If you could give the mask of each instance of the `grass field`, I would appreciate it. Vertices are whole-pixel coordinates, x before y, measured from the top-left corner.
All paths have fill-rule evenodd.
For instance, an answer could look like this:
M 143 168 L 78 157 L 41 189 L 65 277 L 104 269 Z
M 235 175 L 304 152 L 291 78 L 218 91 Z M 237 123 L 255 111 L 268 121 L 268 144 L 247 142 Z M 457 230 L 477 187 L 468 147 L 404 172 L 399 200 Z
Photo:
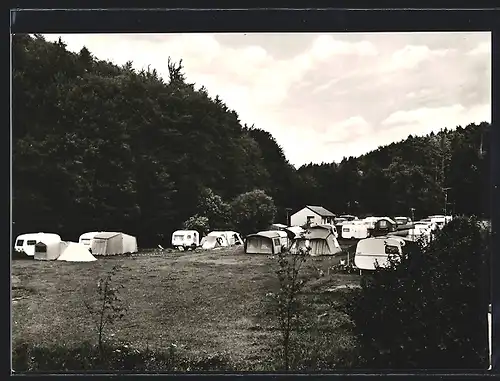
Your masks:
M 115 265 L 120 266 L 115 278 L 117 284 L 125 285 L 121 293 L 128 310 L 124 318 L 109 329 L 109 334 L 116 340 L 138 348 L 165 348 L 174 342 L 180 350 L 193 356 L 209 353 L 226 354 L 236 370 L 266 370 L 276 353 L 274 344 L 279 335 L 276 318 L 272 315 L 268 293 L 279 290 L 275 272 L 277 259 L 263 255 L 245 255 L 241 248 L 212 251 L 176 252 L 153 255 L 122 256 L 103 258 L 91 263 L 72 263 L 55 261 L 13 260 L 12 265 L 12 345 L 23 342 L 29 345 L 77 344 L 85 340 L 97 340 L 83 302 L 95 296 L 94 288 L 99 277 L 103 276 Z M 334 308 L 341 294 L 346 292 L 344 285 L 356 287 L 359 283 L 358 275 L 329 271 L 329 268 L 339 262 L 343 255 L 332 257 L 311 257 L 304 268 L 304 275 L 308 280 L 304 295 L 305 314 L 314 322 L 319 314 L 326 314 L 319 323 L 310 329 L 318 341 L 310 340 L 316 351 L 321 348 L 320 341 L 324 341 L 323 357 L 355 350 L 355 340 L 350 333 L 348 317 Z M 301 348 L 308 352 L 312 348 Z

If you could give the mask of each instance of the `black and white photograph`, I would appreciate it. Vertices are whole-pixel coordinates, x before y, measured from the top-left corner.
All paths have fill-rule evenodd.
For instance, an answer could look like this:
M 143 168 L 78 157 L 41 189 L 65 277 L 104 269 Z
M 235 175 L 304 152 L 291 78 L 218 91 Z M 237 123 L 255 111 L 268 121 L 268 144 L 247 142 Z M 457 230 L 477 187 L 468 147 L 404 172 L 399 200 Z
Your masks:
M 12 174 L 11 315 L 12 371 L 16 373 L 121 373 L 353 372 L 362 370 L 455 369 L 485 371 L 491 368 L 490 186 L 492 91 L 492 33 L 468 32 L 217 33 L 15 33 L 11 35 Z

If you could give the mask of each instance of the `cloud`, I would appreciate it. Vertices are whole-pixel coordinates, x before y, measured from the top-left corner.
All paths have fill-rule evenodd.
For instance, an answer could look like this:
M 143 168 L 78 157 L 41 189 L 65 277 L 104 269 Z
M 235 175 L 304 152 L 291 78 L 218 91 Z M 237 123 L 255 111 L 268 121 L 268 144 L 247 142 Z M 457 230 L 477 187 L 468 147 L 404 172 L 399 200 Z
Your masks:
M 362 136 L 372 131 L 372 126 L 361 116 L 354 116 L 335 124 L 329 128 L 326 132 L 323 137 L 324 141 L 331 144 L 348 142 L 356 139 L 357 137 Z
M 480 55 L 491 54 L 491 43 L 487 42 L 482 42 L 473 49 L 468 52 L 467 54 L 471 56 Z
M 376 47 L 371 43 L 367 41 L 362 41 L 353 43 L 336 39 L 330 35 L 319 35 L 314 41 L 310 50 L 310 54 L 316 59 L 323 60 L 331 58 L 332 56 L 345 55 L 375 56 L 378 54 Z
M 430 133 L 432 131 L 437 131 L 444 127 L 453 128 L 459 125 L 465 126 L 471 123 L 479 123 L 483 121 L 491 122 L 491 109 L 490 105 L 481 105 L 468 109 L 460 104 L 433 108 L 422 108 L 411 110 L 403 110 L 397 111 L 389 115 L 381 124 L 390 128 L 386 130 L 393 133 L 397 130 L 404 130 L 404 134 L 408 134 L 408 131 L 414 135 Z
M 443 49 L 431 50 L 428 46 L 422 45 L 417 46 L 413 45 L 407 45 L 402 49 L 398 50 L 394 52 L 391 56 L 389 64 L 389 70 L 408 69 L 412 69 L 418 66 L 421 62 L 435 58 L 444 57 L 453 50 L 449 49 Z

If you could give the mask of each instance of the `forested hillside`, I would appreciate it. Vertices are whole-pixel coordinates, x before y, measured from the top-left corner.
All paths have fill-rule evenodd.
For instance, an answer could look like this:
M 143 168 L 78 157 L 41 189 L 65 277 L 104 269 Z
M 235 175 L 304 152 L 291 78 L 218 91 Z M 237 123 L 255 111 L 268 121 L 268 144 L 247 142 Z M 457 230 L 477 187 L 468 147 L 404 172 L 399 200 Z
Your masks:
M 241 194 L 258 189 L 272 197 L 277 209 L 275 221 L 285 222 L 286 208 L 299 209 L 305 204 L 322 205 L 337 213 L 409 214 L 412 207 L 417 215 L 443 212 L 444 188 L 448 188 L 448 210 L 467 214 L 488 212 L 489 125 L 484 123 L 421 137 L 412 137 L 357 158 L 346 159 L 340 163 L 303 166 L 297 170 L 287 161 L 280 146 L 268 132 L 242 125 L 236 112 L 228 109 L 222 99 L 211 97 L 204 88 L 197 90 L 184 75 L 181 62 L 167 62 L 170 78 L 160 78 L 155 69 L 137 72 L 129 62 L 122 67 L 95 58 L 85 47 L 77 54 L 68 51 L 63 42 L 49 43 L 40 36 L 22 36 L 13 37 L 13 234 L 36 231 L 57 232 L 65 239 L 75 240 L 84 231 L 121 230 L 138 236 L 141 247 L 169 242 L 171 232 L 192 216 L 199 215 L 207 200 L 200 200 L 201 196 L 219 197 L 227 206 Z

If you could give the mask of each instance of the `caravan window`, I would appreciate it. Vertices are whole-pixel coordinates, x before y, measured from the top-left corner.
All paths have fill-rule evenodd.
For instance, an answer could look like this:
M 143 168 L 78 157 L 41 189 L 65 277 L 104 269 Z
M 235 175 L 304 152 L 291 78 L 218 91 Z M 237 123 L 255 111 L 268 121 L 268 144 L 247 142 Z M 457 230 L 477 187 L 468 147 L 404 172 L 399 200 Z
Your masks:
M 27 243 L 27 245 L 35 245 L 36 244 L 36 240 L 28 240 Z
M 388 226 L 387 221 L 383 220 L 379 221 L 379 227 L 382 228 L 386 228 Z
M 385 248 L 385 254 L 392 255 L 398 255 L 399 253 L 399 248 L 396 246 L 390 245 L 386 245 Z
M 278 238 L 274 238 L 273 241 L 274 241 L 274 245 L 278 246 L 279 244 L 280 246 L 280 239 Z
M 17 246 L 23 246 L 24 242 L 24 240 L 20 239 L 21 240 L 17 240 L 16 245 Z

